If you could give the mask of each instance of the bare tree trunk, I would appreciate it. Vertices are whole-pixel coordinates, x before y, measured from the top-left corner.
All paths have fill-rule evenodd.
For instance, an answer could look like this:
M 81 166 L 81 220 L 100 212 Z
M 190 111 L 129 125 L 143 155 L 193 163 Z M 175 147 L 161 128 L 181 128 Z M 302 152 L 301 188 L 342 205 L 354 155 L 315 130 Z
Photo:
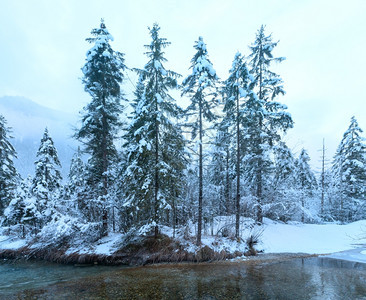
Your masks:
M 257 201 L 257 221 L 258 223 L 262 223 L 263 222 L 262 207 L 262 171 L 260 168 L 257 173 L 257 189 L 256 193 Z
M 158 235 L 158 224 L 157 226 L 158 220 L 158 198 L 159 184 L 158 179 L 159 181 L 158 166 L 158 153 L 159 149 L 158 140 L 158 127 L 156 130 L 155 144 L 156 142 L 155 153 L 155 180 L 154 199 L 154 215 L 155 227 L 154 234 L 156 239 Z
M 324 217 L 324 206 L 325 188 L 325 145 L 324 140 L 323 138 L 322 156 L 322 165 L 321 182 L 321 216 Z
M 237 149 L 236 174 L 237 183 L 236 192 L 236 218 L 235 235 L 236 239 L 239 239 L 240 219 L 240 159 L 241 161 L 240 152 L 240 136 L 239 115 L 239 96 L 237 93 L 236 114 L 236 125 L 237 145 Z
M 260 150 L 260 155 L 257 173 L 256 175 L 257 187 L 256 195 L 257 199 L 257 222 L 261 223 L 263 222 L 262 207 L 262 165 L 262 158 L 263 154 L 262 151 L 264 150 Z M 262 79 L 263 81 L 262 75 L 263 77 L 262 70 L 262 62 L 259 67 L 260 67 L 259 76 L 259 99 L 263 101 L 262 88 Z M 259 128 L 261 132 L 262 131 L 263 123 L 262 125 L 262 120 L 260 120 L 259 124 Z M 261 137 L 257 137 L 259 138 L 259 143 L 258 147 L 261 147 L 262 141 Z M 262 46 L 260 46 L 260 56 L 262 56 Z
M 159 205 L 158 201 L 159 185 L 159 171 L 158 167 L 159 159 L 159 123 L 157 117 L 158 107 L 158 103 L 157 99 L 155 99 L 156 103 L 155 120 L 155 178 L 154 199 L 154 220 L 155 224 L 154 233 L 155 238 L 159 237 L 158 236 L 158 209 Z M 157 93 L 157 87 L 155 87 L 155 96 Z M 157 78 L 155 80 L 157 83 Z
M 113 232 L 115 232 L 115 208 L 113 204 L 112 209 L 112 224 Z
M 175 238 L 176 224 L 176 209 L 175 198 L 173 198 L 173 238 Z
M 202 225 L 202 212 L 203 192 L 203 172 L 202 141 L 202 132 L 203 128 L 202 123 L 202 102 L 200 97 L 199 104 L 199 187 L 198 208 L 198 220 L 197 241 L 197 246 L 201 245 Z
M 102 236 L 107 236 L 108 234 L 108 213 L 106 207 L 107 202 L 108 186 L 107 174 L 106 174 L 108 169 L 107 144 L 106 138 L 107 132 L 107 123 L 106 118 L 103 114 L 102 118 L 103 134 L 102 144 L 103 162 L 102 161 L 103 167 L 102 179 L 103 181 L 103 198 L 104 202 L 103 205 L 102 226 Z M 103 98 L 103 103 L 104 107 L 106 105 L 104 96 Z
M 229 161 L 230 155 L 229 157 L 230 150 L 229 152 L 229 147 L 227 147 L 226 152 L 226 176 L 225 189 L 225 193 L 226 213 L 228 216 L 231 212 L 230 207 L 230 184 L 229 163 L 230 163 Z
M 341 182 L 341 190 L 340 197 L 341 195 L 340 204 L 340 218 L 342 222 L 345 222 L 345 215 L 344 208 L 343 187 L 343 182 Z M 341 177 L 342 179 L 343 175 L 341 172 Z

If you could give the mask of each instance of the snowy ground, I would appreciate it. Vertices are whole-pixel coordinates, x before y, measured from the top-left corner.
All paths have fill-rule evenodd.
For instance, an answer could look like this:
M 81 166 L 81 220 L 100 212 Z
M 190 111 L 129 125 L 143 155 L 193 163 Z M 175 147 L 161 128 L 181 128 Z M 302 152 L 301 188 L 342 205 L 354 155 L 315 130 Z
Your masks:
M 110 233 L 108 236 L 101 239 L 96 243 L 88 246 L 84 246 L 74 247 L 69 248 L 66 254 L 76 253 L 76 252 L 81 254 L 84 253 L 92 253 L 105 255 L 109 255 L 113 254 L 117 249 L 118 251 L 118 244 L 119 246 L 122 242 L 124 238 L 123 234 L 119 233 Z
M 262 250 L 266 253 L 298 253 L 319 254 L 326 255 L 327 257 L 366 263 L 366 220 L 352 223 L 346 225 L 330 224 L 310 224 L 294 223 L 286 224 L 264 219 L 264 225 L 260 229 L 264 231 L 261 236 L 261 241 L 256 249 Z M 213 228 L 208 228 L 206 233 L 202 238 L 203 244 L 208 246 L 217 251 L 225 250 L 232 253 L 236 251 L 244 251 L 245 245 L 237 242 L 231 239 L 213 236 L 208 233 L 213 232 L 215 235 L 225 223 L 230 224 L 231 220 L 225 220 L 224 217 L 217 219 Z M 114 233 L 92 245 L 80 247 L 70 248 L 67 252 L 91 253 L 111 255 L 120 246 L 124 238 L 122 234 Z M 26 241 L 15 238 L 0 235 L 0 249 L 15 249 L 20 248 L 26 245 Z M 194 243 L 194 229 L 192 228 L 192 237 L 189 241 L 180 239 L 188 251 L 194 252 L 198 250 Z M 172 232 L 171 228 L 165 227 L 162 232 L 171 236 Z M 251 232 L 244 230 L 243 235 L 244 239 Z
M 311 224 L 293 223 L 289 224 L 277 223 L 270 220 L 266 219 L 264 223 L 265 228 L 262 237 L 262 242 L 261 246 L 266 253 L 280 253 L 284 252 L 293 253 L 328 254 L 353 249 L 362 245 L 366 246 L 366 220 L 356 222 L 345 225 L 331 224 Z
M 321 254 L 331 258 L 346 260 L 357 262 L 366 263 L 366 220 L 356 222 L 345 225 L 331 224 L 309 224 L 295 223 L 289 224 L 277 223 L 267 219 L 265 222 L 265 228 L 262 236 L 262 240 L 260 247 L 267 253 L 298 253 Z
M 1 236 L 0 234 L 0 249 L 8 249 L 15 250 L 25 246 L 26 245 L 26 241 L 18 238 L 15 238 L 7 236 Z

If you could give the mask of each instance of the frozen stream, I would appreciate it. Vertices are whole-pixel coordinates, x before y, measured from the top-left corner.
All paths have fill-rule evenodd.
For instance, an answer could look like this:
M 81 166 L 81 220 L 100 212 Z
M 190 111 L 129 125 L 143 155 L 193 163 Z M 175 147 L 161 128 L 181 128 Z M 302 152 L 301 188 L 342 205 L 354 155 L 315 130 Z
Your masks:
M 366 264 L 321 257 L 299 258 L 294 258 L 283 255 L 268 255 L 260 259 L 256 259 L 244 262 L 224 262 L 199 264 L 157 265 L 132 268 L 110 267 L 86 267 L 58 266 L 48 264 L 22 263 L 14 264 L 2 263 L 0 272 L 1 276 L 0 298 L 5 299 L 152 299 L 366 299 Z

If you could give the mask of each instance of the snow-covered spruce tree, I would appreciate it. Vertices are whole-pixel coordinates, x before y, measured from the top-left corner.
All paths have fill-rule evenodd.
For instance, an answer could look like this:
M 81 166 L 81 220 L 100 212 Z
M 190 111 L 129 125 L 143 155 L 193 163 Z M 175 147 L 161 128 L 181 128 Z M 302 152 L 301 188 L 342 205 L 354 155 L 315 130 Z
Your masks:
M 228 133 L 227 127 L 221 122 L 216 124 L 216 135 L 206 153 L 206 158 L 203 163 L 206 167 L 203 174 L 203 195 L 205 195 L 203 202 L 203 230 L 207 230 L 208 224 L 211 224 L 211 234 L 213 229 L 215 217 L 225 215 L 229 216 L 229 212 L 233 211 L 232 195 L 230 194 L 232 189 L 232 155 L 231 151 L 232 146 L 230 142 L 231 138 Z M 197 170 L 191 175 L 194 175 L 193 180 L 190 185 L 197 185 Z M 196 187 L 195 190 L 190 192 L 194 195 L 195 203 L 197 204 L 196 196 L 198 191 Z M 192 188 L 187 186 L 187 188 L 192 189 Z M 196 212 L 197 208 L 193 210 Z
M 207 49 L 202 37 L 199 37 L 198 41 L 196 41 L 194 47 L 197 51 L 191 60 L 191 64 L 192 74 L 183 80 L 183 90 L 182 95 L 188 95 L 192 101 L 186 110 L 186 114 L 189 120 L 187 124 L 191 129 L 193 140 L 197 139 L 199 148 L 198 155 L 199 167 L 198 182 L 198 220 L 197 241 L 197 245 L 201 245 L 202 225 L 202 213 L 203 191 L 203 143 L 205 135 L 205 123 L 213 121 L 215 117 L 212 109 L 215 104 L 216 90 L 216 84 L 218 78 L 212 64 L 209 59 Z
M 318 181 L 321 185 L 323 179 L 324 186 L 319 188 L 324 188 L 324 197 L 323 206 L 321 202 L 321 207 L 324 210 L 320 209 L 320 217 L 321 217 L 323 221 L 329 221 L 333 222 L 337 219 L 334 217 L 338 214 L 334 213 L 337 211 L 337 206 L 335 202 L 334 202 L 336 198 L 340 195 L 338 193 L 337 186 L 333 183 L 335 183 L 335 178 L 333 177 L 334 175 L 331 168 L 326 168 L 322 177 L 321 175 Z M 319 197 L 322 197 L 322 193 L 321 196 Z
M 85 39 L 94 46 L 87 51 L 86 63 L 82 69 L 84 76 L 82 80 L 86 92 L 90 94 L 92 100 L 84 109 L 82 113 L 82 124 L 80 129 L 76 132 L 75 137 L 84 143 L 85 151 L 89 153 L 87 182 L 90 192 L 90 200 L 100 204 L 100 211 L 95 214 L 97 218 L 102 217 L 102 220 L 98 219 L 92 221 L 101 221 L 102 225 L 101 230 L 101 236 L 108 235 L 108 211 L 106 206 L 106 202 L 110 180 L 108 174 L 117 156 L 117 152 L 114 143 L 117 134 L 121 126 L 121 122 L 119 116 L 122 110 L 121 100 L 122 96 L 120 85 L 124 77 L 122 72 L 125 68 L 123 54 L 113 50 L 109 42 L 113 40 L 102 19 L 100 27 L 93 29 L 91 33 L 93 37 Z
M 28 177 L 22 180 L 20 186 L 21 188 L 19 192 L 20 201 L 24 201 L 25 206 L 24 209 L 24 213 L 22 217 L 22 224 L 24 227 L 26 232 L 35 233 L 37 232 L 37 220 L 41 220 L 41 214 L 37 208 L 37 199 L 33 195 L 32 191 L 33 185 L 33 178 L 29 175 Z
M 35 216 L 39 214 L 36 213 L 35 204 L 32 209 L 30 208 L 31 196 L 30 190 L 31 186 L 31 179 L 28 178 L 24 180 L 20 180 L 18 186 L 15 191 L 13 198 L 8 206 L 5 210 L 4 215 L 4 220 L 3 224 L 7 226 L 15 226 L 15 232 L 12 229 L 12 233 L 18 234 L 19 236 L 24 238 L 27 231 L 25 227 L 29 227 L 30 231 L 32 231 L 34 226 Z M 29 218 L 33 209 L 32 215 L 33 215 L 32 220 L 34 222 L 30 222 Z
M 306 150 L 302 149 L 300 153 L 299 158 L 295 161 L 296 169 L 296 181 L 300 194 L 301 206 L 302 210 L 301 217 L 301 222 L 305 221 L 306 200 L 314 194 L 317 188 L 317 182 L 314 174 L 311 169 L 309 164 L 310 158 Z
M 136 168 L 135 172 L 139 172 L 135 159 L 131 156 L 135 147 L 132 146 L 132 142 L 135 138 L 134 132 L 132 128 L 134 120 L 140 115 L 141 109 L 139 106 L 144 96 L 144 86 L 143 77 L 139 76 L 134 93 L 134 98 L 130 100 L 130 105 L 133 111 L 126 117 L 131 121 L 126 124 L 125 133 L 123 137 L 126 142 L 123 146 L 121 152 L 119 153 L 120 157 L 117 168 L 118 176 L 121 179 L 117 181 L 115 185 L 117 193 L 117 197 L 124 200 L 119 203 L 120 223 L 120 229 L 124 232 L 128 232 L 132 227 L 139 226 L 140 220 L 145 220 L 149 218 L 147 216 L 151 209 L 151 205 L 147 205 L 144 201 L 140 201 L 136 199 L 144 199 L 145 191 L 137 187 L 139 183 L 143 186 L 138 177 L 134 178 L 130 175 L 134 175 L 125 173 L 130 168 Z M 139 124 L 142 126 L 143 122 Z
M 21 225 L 25 210 L 25 193 L 21 187 L 18 187 L 14 194 L 13 198 L 4 212 L 4 220 L 3 224 L 7 226 L 10 225 Z
M 346 204 L 347 208 L 345 208 L 345 199 L 343 183 L 342 179 L 343 177 L 343 173 L 342 164 L 345 159 L 343 151 L 342 143 L 340 143 L 333 158 L 331 169 L 332 180 L 331 185 L 331 196 L 330 196 L 332 204 L 330 208 L 331 212 L 330 213 L 332 217 L 336 220 L 345 222 L 345 216 L 347 215 L 348 205 Z
M 131 122 L 125 136 L 127 151 L 127 162 L 124 174 L 124 186 L 126 194 L 126 200 L 125 207 L 131 209 L 138 226 L 154 227 L 155 238 L 158 234 L 159 226 L 164 220 L 164 213 L 172 209 L 182 190 L 181 186 L 184 181 L 184 171 L 186 163 L 185 142 L 180 128 L 174 121 L 183 113 L 170 95 L 168 90 L 178 88 L 176 79 L 179 75 L 174 72 L 165 69 L 163 64 L 167 61 L 162 50 L 171 44 L 165 39 L 159 36 L 160 27 L 156 23 L 149 29 L 152 40 L 150 44 L 146 45 L 147 50 L 146 54 L 149 60 L 143 69 L 136 69 L 140 76 L 139 82 L 136 89 Z
M 282 79 L 276 74 L 269 69 L 273 62 L 281 62 L 285 58 L 274 58 L 272 52 L 277 43 L 272 41 L 271 35 L 265 36 L 263 25 L 256 34 L 256 39 L 250 47 L 251 52 L 249 58 L 250 73 L 254 78 L 255 85 L 254 90 L 256 94 L 249 98 L 245 103 L 244 112 L 247 150 L 246 161 L 251 174 L 254 192 L 257 202 L 257 221 L 262 223 L 262 218 L 263 190 L 266 184 L 265 179 L 269 174 L 272 163 L 269 154 L 275 143 L 280 141 L 282 133 L 293 127 L 293 122 L 290 114 L 286 112 L 287 107 L 274 100 L 280 95 L 285 93 L 282 84 Z
M 228 125 L 225 119 L 219 123 L 218 122 L 216 136 L 213 142 L 210 155 L 211 157 L 210 170 L 209 174 L 211 178 L 210 182 L 214 187 L 216 198 L 218 198 L 219 208 L 219 215 L 231 215 L 234 206 L 231 202 L 231 190 L 233 173 L 232 166 L 232 136 L 229 134 Z
M 41 140 L 39 148 L 36 155 L 35 168 L 35 175 L 33 179 L 32 189 L 32 193 L 36 200 L 36 205 L 38 210 L 41 214 L 40 218 L 38 222 L 41 227 L 49 220 L 56 206 L 56 201 L 58 200 L 62 179 L 60 171 L 61 166 L 55 145 L 46 127 L 43 136 Z
M 293 156 L 292 152 L 284 142 L 280 142 L 274 149 L 274 177 L 273 184 L 275 188 L 283 185 L 290 186 L 294 184 L 296 167 L 295 164 L 295 159 Z
M 365 217 L 366 213 L 366 146 L 364 142 L 365 140 L 361 135 L 363 131 L 359 126 L 355 117 L 352 117 L 350 124 L 347 130 L 344 134 L 340 144 L 337 149 L 334 159 L 332 168 L 336 187 L 338 191 L 339 199 L 338 203 L 339 215 L 342 221 L 349 221 Z
M 85 178 L 86 172 L 84 163 L 81 157 L 81 151 L 79 146 L 76 153 L 73 156 L 71 161 L 70 168 L 68 176 L 67 189 L 67 197 L 70 201 L 70 205 L 74 208 L 76 208 L 80 211 L 86 210 L 86 204 L 85 194 L 87 193 L 86 188 L 86 182 Z
M 298 192 L 295 183 L 296 168 L 295 161 L 296 161 L 291 151 L 284 142 L 281 142 L 273 148 L 274 160 L 271 188 L 271 194 L 268 195 L 269 199 L 268 203 L 264 205 L 263 211 L 263 215 L 275 220 L 280 220 L 285 222 L 291 220 L 299 210 L 297 203 Z
M 321 196 L 321 203 L 320 214 L 321 218 L 325 219 L 324 204 L 325 200 L 326 188 L 326 170 L 325 165 L 326 161 L 325 154 L 325 142 L 323 137 L 322 153 L 321 157 L 322 167 L 320 176 L 319 180 Z
M 230 69 L 228 78 L 225 82 L 224 90 L 226 95 L 224 110 L 225 114 L 224 121 L 226 121 L 231 136 L 233 136 L 235 140 L 235 155 L 236 159 L 235 166 L 236 188 L 235 203 L 236 224 L 235 227 L 235 237 L 239 240 L 240 214 L 241 187 L 240 185 L 241 181 L 242 159 L 243 155 L 244 141 L 242 137 L 242 127 L 245 122 L 244 107 L 244 103 L 248 97 L 251 97 L 252 92 L 253 78 L 250 74 L 244 59 L 240 53 L 237 53 L 234 58 L 231 69 Z
M 12 198 L 13 193 L 16 186 L 16 183 L 19 178 L 16 170 L 14 166 L 13 159 L 16 158 L 16 152 L 14 148 L 10 142 L 11 136 L 10 137 L 11 128 L 7 127 L 7 123 L 4 117 L 0 114 L 0 218 L 3 214 L 5 209 L 9 204 Z

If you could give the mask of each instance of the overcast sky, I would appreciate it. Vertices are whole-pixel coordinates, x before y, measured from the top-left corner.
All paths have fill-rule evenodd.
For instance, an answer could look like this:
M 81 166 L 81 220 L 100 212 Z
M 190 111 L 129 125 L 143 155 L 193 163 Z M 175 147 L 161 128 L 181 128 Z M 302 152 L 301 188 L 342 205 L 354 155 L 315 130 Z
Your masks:
M 113 48 L 125 54 L 127 67 L 142 67 L 146 62 L 143 45 L 150 42 L 147 28 L 157 21 L 161 27 L 161 36 L 166 38 L 173 44 L 165 50 L 168 61 L 166 67 L 186 76 L 194 53 L 193 44 L 202 35 L 207 45 L 210 58 L 220 78 L 225 80 L 236 51 L 248 54 L 248 45 L 254 41 L 255 34 L 261 24 L 265 24 L 267 33 L 272 33 L 274 40 L 281 40 L 274 52 L 275 56 L 283 56 L 287 59 L 274 70 L 283 77 L 287 94 L 279 100 L 288 106 L 296 127 L 290 131 L 286 138 L 290 147 L 298 154 L 303 146 L 310 152 L 313 165 L 319 165 L 320 151 L 324 137 L 328 156 L 330 160 L 349 123 L 351 116 L 355 115 L 361 127 L 366 131 L 366 0 L 237 0 L 203 0 L 157 1 L 153 0 L 89 1 L 25 0 L 0 0 L 0 96 L 23 96 L 43 105 L 76 114 L 90 100 L 81 83 L 81 68 L 85 61 L 85 53 L 90 46 L 84 39 L 90 36 L 91 28 L 99 26 L 100 18 L 104 18 L 106 26 L 114 37 Z M 127 95 L 132 83 L 126 82 Z

